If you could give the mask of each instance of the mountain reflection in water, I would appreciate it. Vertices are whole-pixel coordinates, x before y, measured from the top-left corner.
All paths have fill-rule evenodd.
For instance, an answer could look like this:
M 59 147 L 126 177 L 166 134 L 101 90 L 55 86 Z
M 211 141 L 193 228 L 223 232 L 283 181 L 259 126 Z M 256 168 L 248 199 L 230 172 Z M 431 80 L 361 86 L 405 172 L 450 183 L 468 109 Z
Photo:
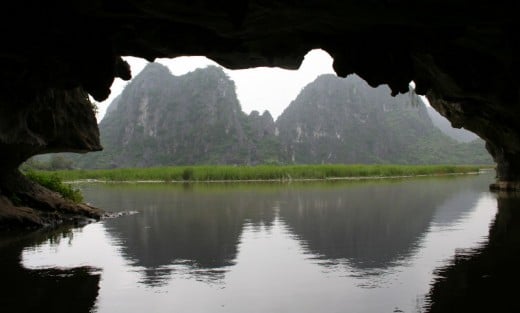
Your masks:
M 479 193 L 469 185 L 460 184 L 447 180 L 445 184 L 440 185 L 425 181 L 419 184 L 409 181 L 398 184 L 388 184 L 369 186 L 357 186 L 353 188 L 343 189 L 296 191 L 290 194 L 283 200 L 286 204 L 280 212 L 280 216 L 306 245 L 308 250 L 320 258 L 334 262 L 347 262 L 351 266 L 358 269 L 385 269 L 410 256 L 431 224 L 445 220 L 449 223 L 471 210 L 478 199 Z M 442 207 L 449 207 L 449 210 L 442 210 Z
M 140 214 L 107 221 L 107 230 L 121 245 L 122 252 L 134 265 L 146 268 L 146 283 L 159 284 L 161 278 L 168 279 L 170 271 L 167 266 L 173 263 L 187 264 L 195 268 L 219 269 L 233 264 L 244 225 L 249 224 L 257 228 L 263 225 L 269 228 L 277 216 L 303 244 L 310 254 L 333 263 L 345 262 L 357 269 L 385 269 L 411 255 L 431 223 L 448 226 L 473 208 L 482 189 L 482 180 L 471 178 L 443 178 L 441 185 L 438 180 L 414 180 L 397 183 L 379 183 L 353 184 L 345 188 L 345 184 L 305 185 L 295 188 L 284 185 L 263 185 L 251 187 L 223 186 L 206 186 L 198 191 L 164 185 L 135 188 L 135 186 L 106 186 L 101 194 L 95 185 L 85 190 L 86 197 L 95 205 L 116 210 L 138 210 Z
M 507 256 L 514 250 L 502 242 L 494 247 L 495 238 L 506 238 L 512 245 L 519 225 L 511 222 L 512 210 L 502 210 L 518 205 L 510 198 L 499 197 L 500 212 L 491 232 L 491 245 L 486 245 L 489 224 L 496 211 L 497 201 L 487 190 L 491 175 L 357 182 L 286 184 L 203 184 L 185 185 L 159 184 L 86 184 L 81 187 L 90 204 L 114 211 L 138 211 L 138 214 L 123 216 L 59 234 L 26 241 L 16 245 L 0 245 L 3 275 L 9 282 L 37 286 L 45 274 L 67 282 L 54 285 L 50 279 L 44 299 L 35 299 L 50 308 L 74 289 L 73 283 L 87 289 L 77 311 L 110 312 L 175 311 L 198 312 L 400 312 L 445 312 L 462 298 L 449 296 L 452 289 L 459 296 L 468 291 L 460 286 L 472 285 L 474 280 L 463 281 L 461 277 L 475 270 L 467 265 L 475 258 L 484 259 L 487 265 L 493 265 L 491 252 Z M 451 262 L 454 252 L 462 248 L 477 251 Z M 9 294 L 14 299 L 23 299 L 24 291 L 14 288 Z M 36 283 L 22 282 L 25 276 Z M 500 266 L 513 265 L 501 261 Z

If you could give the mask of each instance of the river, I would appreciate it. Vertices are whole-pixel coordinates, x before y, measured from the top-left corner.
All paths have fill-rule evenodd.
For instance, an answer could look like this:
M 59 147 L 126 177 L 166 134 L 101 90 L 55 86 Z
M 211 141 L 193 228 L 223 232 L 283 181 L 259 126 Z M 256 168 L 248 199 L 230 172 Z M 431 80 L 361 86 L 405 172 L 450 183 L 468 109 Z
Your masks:
M 453 304 L 444 290 L 452 290 L 455 296 L 466 292 L 468 288 L 458 286 L 461 264 L 485 257 L 490 247 L 490 228 L 497 227 L 498 196 L 488 191 L 491 174 L 461 176 L 317 183 L 213 184 L 79 184 L 86 199 L 92 205 L 114 212 L 129 212 L 129 214 L 76 228 L 2 234 L 0 241 L 1 312 L 190 312 L 285 312 L 447 312 Z M 511 224 L 511 207 L 517 206 L 518 199 L 509 197 L 506 204 L 505 223 Z M 505 237 L 515 239 L 519 229 L 513 235 L 507 226 Z

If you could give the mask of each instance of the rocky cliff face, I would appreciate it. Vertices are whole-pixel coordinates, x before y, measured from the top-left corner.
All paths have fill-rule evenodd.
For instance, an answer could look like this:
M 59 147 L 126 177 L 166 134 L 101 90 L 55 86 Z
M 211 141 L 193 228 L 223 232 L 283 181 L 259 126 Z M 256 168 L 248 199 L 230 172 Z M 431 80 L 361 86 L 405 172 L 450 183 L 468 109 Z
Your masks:
M 258 111 L 252 111 L 248 117 L 246 123 L 246 129 L 248 129 L 249 138 L 251 139 L 252 148 L 251 159 L 251 164 L 265 164 L 286 162 L 280 154 L 280 143 L 277 136 L 278 136 L 275 123 L 271 115 L 268 111 L 264 111 L 261 116 Z
M 302 90 L 301 94 L 293 101 L 276 122 L 266 110 L 261 116 L 256 110 L 247 115 L 243 113 L 236 97 L 234 84 L 219 67 L 207 67 L 179 77 L 172 76 L 164 66 L 157 64 L 149 64 L 111 105 L 106 117 L 100 124 L 101 136 L 105 151 L 83 156 L 77 160 L 76 166 L 96 168 L 199 164 L 254 164 L 277 163 L 315 164 L 324 163 L 390 163 L 413 164 L 456 163 L 492 163 L 482 144 L 478 145 L 459 144 L 446 136 L 433 126 L 424 105 L 417 96 L 408 94 L 392 97 L 387 87 L 371 88 L 356 75 L 343 79 L 330 74 L 321 76 Z
M 459 144 L 445 135 L 433 125 L 427 113 L 425 105 L 416 95 L 408 94 L 392 97 L 387 87 L 372 88 L 365 82 L 355 75 L 342 79 L 332 75 L 322 75 L 303 89 L 299 96 L 295 99 L 277 120 L 277 126 L 285 157 L 295 163 L 388 163 L 411 164 L 460 163 L 490 163 L 491 159 L 485 151 L 483 144 Z
M 477 139 L 478 137 L 477 135 L 462 128 L 453 128 L 449 120 L 448 120 L 435 110 L 431 107 L 427 107 L 427 111 L 434 125 L 451 138 L 459 142 L 467 142 L 465 143 L 471 142 Z M 481 140 L 480 138 L 477 140 Z
M 234 83 L 225 74 L 221 68 L 212 66 L 177 77 L 170 74 L 167 68 L 159 64 L 151 63 L 127 86 L 121 96 L 112 103 L 105 118 L 100 123 L 101 136 L 105 151 L 80 158 L 78 165 L 82 167 L 137 167 L 165 165 L 202 164 L 254 164 L 269 157 L 269 151 L 262 146 L 274 135 L 274 123 L 269 113 L 244 115 L 236 96 Z

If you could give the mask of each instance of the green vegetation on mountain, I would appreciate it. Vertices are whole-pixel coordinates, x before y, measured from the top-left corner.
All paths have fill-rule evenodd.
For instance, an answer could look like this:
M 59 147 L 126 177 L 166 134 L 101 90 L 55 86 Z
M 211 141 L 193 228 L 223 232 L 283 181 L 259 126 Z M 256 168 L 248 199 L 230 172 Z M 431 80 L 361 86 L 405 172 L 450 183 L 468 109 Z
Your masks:
M 479 137 L 475 134 L 462 128 L 453 128 L 450 122 L 432 107 L 428 107 L 427 110 L 429 116 L 432 121 L 432 123 L 444 133 L 453 139 L 459 142 L 469 143 L 470 142 L 477 142 L 482 140 L 475 140 Z
M 461 144 L 448 137 L 433 125 L 427 113 L 425 105 L 417 95 L 409 94 L 392 97 L 387 86 L 372 88 L 357 76 L 352 75 L 344 79 L 329 74 L 320 76 L 312 83 L 305 87 L 302 91 L 277 120 L 279 135 L 286 158 L 295 163 L 384 163 L 407 164 L 488 164 L 492 162 L 482 143 Z
M 170 74 L 167 68 L 158 64 L 151 63 L 127 86 L 121 95 L 110 106 L 105 117 L 99 125 L 102 143 L 105 148 L 103 152 L 89 154 L 79 158 L 76 163 L 79 168 L 144 167 L 166 165 L 209 164 L 258 164 L 268 160 L 277 161 L 278 148 L 274 136 L 274 122 L 269 113 L 245 115 L 242 110 L 236 96 L 234 82 L 230 80 L 220 68 L 212 66 L 177 77 Z
M 120 96 L 113 101 L 100 125 L 101 141 L 106 150 L 72 158 L 76 168 L 114 168 L 193 165 L 331 164 L 492 164 L 491 158 L 485 150 L 483 142 L 460 143 L 448 137 L 435 127 L 428 115 L 425 104 L 415 95 L 408 94 L 391 97 L 388 87 L 372 88 L 354 74 L 344 79 L 331 75 L 323 75 L 307 85 L 275 122 L 268 111 L 261 114 L 255 110 L 247 116 L 242 110 L 236 94 L 234 82 L 218 67 L 212 66 L 194 71 L 182 76 L 173 76 L 165 66 L 151 63 L 129 83 Z

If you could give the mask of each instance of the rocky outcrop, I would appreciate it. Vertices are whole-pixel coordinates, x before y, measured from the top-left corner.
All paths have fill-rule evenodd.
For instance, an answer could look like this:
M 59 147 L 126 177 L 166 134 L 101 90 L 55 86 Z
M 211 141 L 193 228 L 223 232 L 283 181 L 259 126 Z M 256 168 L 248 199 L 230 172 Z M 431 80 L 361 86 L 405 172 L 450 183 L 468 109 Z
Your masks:
M 99 134 L 92 104 L 88 98 L 88 94 L 79 88 L 69 90 L 49 89 L 44 92 L 37 94 L 30 100 L 23 97 L 3 98 L 0 107 L 0 151 L 2 158 L 0 166 L 0 173 L 16 168 L 29 157 L 38 154 L 53 152 L 80 152 L 97 151 L 102 149 L 99 140 Z
M 46 226 L 55 226 L 65 222 L 74 224 L 85 222 L 85 218 L 96 220 L 100 219 L 103 211 L 85 204 L 78 204 L 64 198 L 57 193 L 49 190 L 29 180 L 17 170 L 8 173 L 4 172 L 0 179 L 0 229 L 9 228 L 32 228 Z
M 379 1 L 329 0 L 294 3 L 282 1 L 200 1 L 194 2 L 155 0 L 143 2 L 131 1 L 91 1 L 81 0 L 65 5 L 59 1 L 31 2 L 9 1 L 0 13 L 0 35 L 2 39 L 0 58 L 0 153 L 6 161 L 0 168 L 0 175 L 10 171 L 29 156 L 46 151 L 86 151 L 100 148 L 94 141 L 87 145 L 77 139 L 86 137 L 80 129 L 64 128 L 57 137 L 53 128 L 55 114 L 38 115 L 36 120 L 26 116 L 55 106 L 41 106 L 41 98 L 49 104 L 80 88 L 98 100 L 107 98 L 114 77 L 130 78 L 130 69 L 120 56 L 131 55 L 149 59 L 187 55 L 205 55 L 229 68 L 243 68 L 255 66 L 277 66 L 296 69 L 309 50 L 319 47 L 329 52 L 334 59 L 334 68 L 339 76 L 356 73 L 373 86 L 388 84 L 394 94 L 407 91 L 409 82 L 415 81 L 418 93 L 427 95 L 432 105 L 454 124 L 475 132 L 487 142 L 488 149 L 498 164 L 497 175 L 499 181 L 514 182 L 520 179 L 519 153 L 520 149 L 520 108 L 518 48 L 520 44 L 516 3 L 512 1 L 411 1 Z M 86 115 L 76 113 L 77 105 L 68 101 L 61 120 L 66 120 L 71 126 L 81 122 Z M 88 124 L 95 129 L 93 118 Z M 46 142 L 49 135 L 55 139 Z
M 73 216 L 84 215 L 98 219 L 101 215 L 100 211 L 81 204 L 76 204 L 64 199 L 59 195 L 26 179 L 16 168 L 29 157 L 41 153 L 69 151 L 74 152 L 84 152 L 100 150 L 99 135 L 93 108 L 86 92 L 79 88 L 70 90 L 60 90 L 50 89 L 43 93 L 36 96 L 27 103 L 20 101 L 25 97 L 3 99 L 3 104 L 0 108 L 0 152 L 2 159 L 0 166 L 0 226 L 5 225 L 13 225 L 33 227 L 58 223 Z
M 497 182 L 491 186 L 492 189 L 501 190 L 517 190 L 520 186 L 520 128 L 517 121 L 520 117 L 518 110 L 508 110 L 508 115 L 501 111 L 505 109 L 496 106 L 496 102 L 489 102 L 485 100 L 469 100 L 447 101 L 430 91 L 428 95 L 431 105 L 443 115 L 449 119 L 454 127 L 463 127 L 474 132 L 486 141 L 486 148 L 491 154 L 497 165 L 496 170 L 497 178 Z
M 248 119 L 250 124 L 251 130 L 251 135 L 256 138 L 261 139 L 269 137 L 275 136 L 275 130 L 276 126 L 272 116 L 268 110 L 264 111 L 261 116 L 258 111 L 254 110 L 249 114 Z

